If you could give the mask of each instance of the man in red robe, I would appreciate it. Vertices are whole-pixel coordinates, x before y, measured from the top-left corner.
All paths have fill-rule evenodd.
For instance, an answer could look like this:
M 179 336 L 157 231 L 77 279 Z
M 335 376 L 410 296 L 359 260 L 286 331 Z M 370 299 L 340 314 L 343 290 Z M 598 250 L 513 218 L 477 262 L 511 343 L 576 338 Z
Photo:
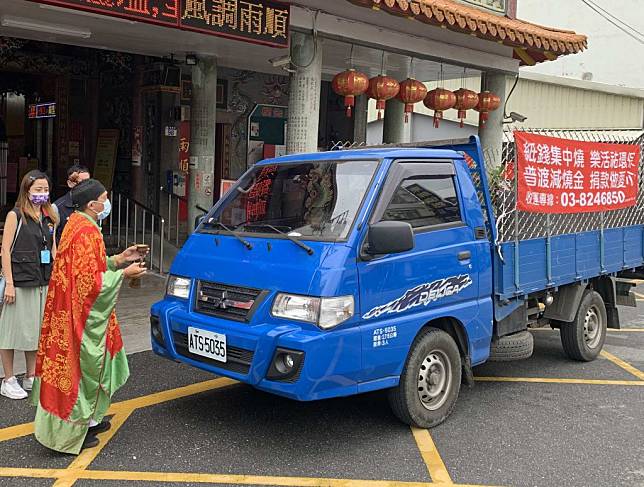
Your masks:
M 49 287 L 37 357 L 36 374 L 32 397 L 37 406 L 35 425 L 35 439 L 48 448 L 65 453 L 78 454 L 82 448 L 95 446 L 98 442 L 95 434 L 109 429 L 109 422 L 102 421 L 110 405 L 112 395 L 127 381 L 129 370 L 120 331 L 114 310 L 118 294 L 124 277 L 135 278 L 145 274 L 145 268 L 133 261 L 146 257 L 137 253 L 135 245 L 118 255 L 107 258 L 102 234 L 98 222 L 108 216 L 111 206 L 105 189 L 99 181 L 90 179 L 80 184 L 73 190 L 72 197 L 77 210 L 69 219 L 60 240 Z

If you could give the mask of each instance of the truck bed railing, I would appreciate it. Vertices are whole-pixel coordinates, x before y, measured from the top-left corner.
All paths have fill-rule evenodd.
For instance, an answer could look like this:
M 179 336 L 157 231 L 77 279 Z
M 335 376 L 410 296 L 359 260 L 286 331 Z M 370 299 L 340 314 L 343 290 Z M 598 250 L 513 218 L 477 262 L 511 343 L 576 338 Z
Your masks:
M 498 239 L 499 243 L 599 230 L 644 224 L 644 165 L 640 160 L 639 171 L 639 188 L 637 205 L 626 209 L 599 212 L 570 214 L 544 214 L 524 212 L 516 209 L 516 177 L 507 177 L 515 172 L 507 167 L 513 166 L 515 159 L 515 151 L 513 131 L 518 130 L 548 136 L 580 141 L 625 144 L 639 144 L 644 154 L 644 138 L 642 130 L 620 130 L 622 131 L 527 129 L 516 127 L 508 127 L 504 132 L 503 148 L 498 150 L 485 149 L 484 158 L 489 181 L 492 204 L 497 219 Z

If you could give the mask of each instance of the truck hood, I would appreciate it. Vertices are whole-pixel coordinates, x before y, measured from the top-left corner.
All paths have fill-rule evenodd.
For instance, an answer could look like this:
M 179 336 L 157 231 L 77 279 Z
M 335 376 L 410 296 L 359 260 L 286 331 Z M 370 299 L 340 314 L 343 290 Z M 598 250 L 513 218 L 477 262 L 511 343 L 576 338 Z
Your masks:
M 237 239 L 229 235 L 193 234 L 176 257 L 171 267 L 171 274 L 219 283 L 273 291 L 322 296 L 335 295 L 339 287 L 344 287 L 345 268 L 352 249 L 346 244 L 342 243 L 311 241 L 302 241 L 314 250 L 313 255 L 308 255 L 306 251 L 286 238 L 255 238 L 244 235 L 244 239 L 251 243 L 253 247 L 250 251 Z M 350 268 L 349 275 L 355 274 L 355 270 Z

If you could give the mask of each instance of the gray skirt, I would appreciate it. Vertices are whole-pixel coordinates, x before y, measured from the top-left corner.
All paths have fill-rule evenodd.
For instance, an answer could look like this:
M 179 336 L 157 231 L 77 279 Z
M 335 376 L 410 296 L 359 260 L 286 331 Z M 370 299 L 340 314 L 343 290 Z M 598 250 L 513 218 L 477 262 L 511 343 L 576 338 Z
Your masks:
M 9 349 L 27 351 L 37 351 L 39 338 L 48 287 L 15 287 L 16 295 L 15 304 L 3 304 L 0 316 L 0 349 Z

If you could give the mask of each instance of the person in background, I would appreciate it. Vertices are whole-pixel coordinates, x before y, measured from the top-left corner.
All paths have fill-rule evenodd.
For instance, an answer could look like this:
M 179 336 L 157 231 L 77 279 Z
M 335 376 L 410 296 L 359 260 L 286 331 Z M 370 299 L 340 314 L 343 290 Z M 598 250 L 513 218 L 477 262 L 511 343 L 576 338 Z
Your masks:
M 56 232 L 57 241 L 60 241 L 64 228 L 69 218 L 74 211 L 71 196 L 71 190 L 81 182 L 90 178 L 90 173 L 87 167 L 76 164 L 69 167 L 67 171 L 67 186 L 71 189 L 66 194 L 56 200 L 54 203 L 58 211 L 60 218 L 60 222 L 57 228 L 57 234 Z
M 110 423 L 104 419 L 114 394 L 129 378 L 129 370 L 119 327 L 114 310 L 123 278 L 138 278 L 146 272 L 145 267 L 134 261 L 145 258 L 134 245 L 118 255 L 107 258 L 102 234 L 98 222 L 108 217 L 111 209 L 104 186 L 98 180 L 88 179 L 72 189 L 72 200 L 77 210 L 70 217 L 60 242 L 47 297 L 36 363 L 36 378 L 33 388 L 32 400 L 37 407 L 34 428 L 35 437 L 44 446 L 63 453 L 78 454 L 81 449 L 96 446 L 99 441 L 95 435 L 110 428 Z
M 50 184 L 46 175 L 38 170 L 28 172 L 22 181 L 16 207 L 7 214 L 2 241 L 2 268 L 5 279 L 4 304 L 0 317 L 0 353 L 5 377 L 0 387 L 0 394 L 11 399 L 25 399 L 32 388 L 34 377 L 39 336 L 53 260 L 56 251 L 55 228 L 58 222 L 58 216 L 49 199 Z M 13 365 L 15 350 L 25 351 L 27 370 L 21 387 L 14 374 Z

